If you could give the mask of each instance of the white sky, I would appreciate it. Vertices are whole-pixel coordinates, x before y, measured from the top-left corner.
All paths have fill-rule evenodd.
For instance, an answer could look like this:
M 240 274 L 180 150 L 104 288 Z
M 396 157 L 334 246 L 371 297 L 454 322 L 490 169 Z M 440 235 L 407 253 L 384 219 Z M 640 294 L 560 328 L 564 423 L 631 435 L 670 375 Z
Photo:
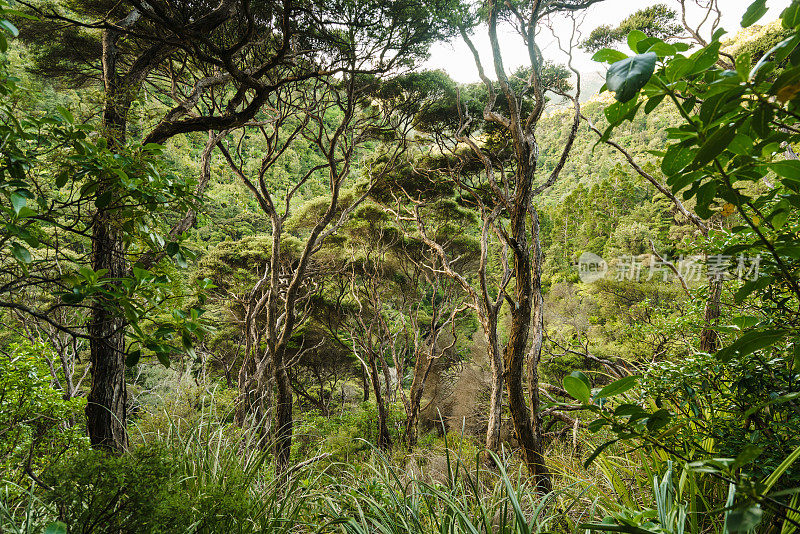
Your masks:
M 431 56 L 425 66 L 429 69 L 441 69 L 447 72 L 455 81 L 463 83 L 475 82 L 479 80 L 471 52 L 458 36 L 452 43 L 438 43 L 431 49 Z M 587 37 L 592 29 L 605 24 L 614 26 L 627 16 L 646 6 L 662 2 L 674 7 L 678 5 L 675 0 L 605 0 L 589 9 L 580 28 L 583 35 Z M 528 64 L 526 50 L 519 36 L 509 28 L 503 28 L 499 32 L 506 68 L 511 71 L 520 66 Z M 742 15 L 753 0 L 719 0 L 719 4 L 724 11 L 721 26 L 734 35 L 739 29 Z M 488 37 L 484 27 L 473 34 L 473 41 L 481 54 L 487 73 L 491 74 L 494 67 L 488 62 L 490 55 Z M 560 52 L 554 39 L 547 30 L 539 39 L 546 59 L 561 62 L 565 62 L 565 56 Z M 777 19 L 784 8 L 790 4 L 792 0 L 767 0 L 769 11 L 759 23 L 764 23 Z M 578 50 L 573 64 L 580 70 L 586 72 L 594 72 L 602 69 L 599 65 L 591 61 L 590 54 Z M 556 21 L 556 30 L 567 38 L 572 25 L 563 21 Z

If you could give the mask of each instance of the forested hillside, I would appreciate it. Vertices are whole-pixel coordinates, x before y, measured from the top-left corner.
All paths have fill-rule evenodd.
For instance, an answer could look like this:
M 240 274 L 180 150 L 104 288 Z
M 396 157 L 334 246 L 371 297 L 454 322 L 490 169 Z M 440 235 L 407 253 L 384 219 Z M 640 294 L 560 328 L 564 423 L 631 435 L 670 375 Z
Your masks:
M 648 2 L 610 26 L 591 22 L 605 0 L 462 1 L 458 0 L 206 1 L 0 0 L 0 532 L 91 533 L 254 532 L 691 533 L 793 533 L 800 525 L 800 375 L 800 0 L 745 2 L 738 9 L 741 28 L 721 28 L 726 5 L 718 0 Z M 481 80 L 459 85 L 446 72 L 423 67 L 431 46 L 444 41 L 465 42 Z M 527 66 L 510 71 L 508 57 L 526 49 Z M 593 54 L 593 72 L 576 67 L 579 50 Z M 563 63 L 545 53 L 558 47 Z M 606 73 L 598 94 L 596 71 Z

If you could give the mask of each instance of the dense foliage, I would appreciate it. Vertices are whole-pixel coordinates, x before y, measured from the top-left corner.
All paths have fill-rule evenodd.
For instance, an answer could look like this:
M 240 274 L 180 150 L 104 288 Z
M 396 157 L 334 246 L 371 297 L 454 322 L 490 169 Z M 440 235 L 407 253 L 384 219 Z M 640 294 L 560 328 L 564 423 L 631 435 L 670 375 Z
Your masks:
M 0 532 L 627 532 L 635 534 L 794 532 L 800 525 L 800 159 L 800 0 L 788 0 L 771 23 L 765 0 L 752 1 L 735 36 L 718 29 L 722 11 L 717 0 L 652 4 L 581 41 L 576 22 L 597 0 L 522 2 L 251 2 L 86 1 L 0 2 L 0 476 Z M 548 61 L 537 44 L 553 16 L 577 28 L 558 42 L 568 53 L 581 46 L 607 67 L 606 84 L 597 96 L 582 98 L 578 70 Z M 419 67 L 432 41 L 460 37 L 474 50 L 482 81 L 465 85 Z M 530 66 L 506 73 L 497 30 L 511 23 L 530 52 Z M 481 59 L 472 37 L 487 30 L 493 56 Z

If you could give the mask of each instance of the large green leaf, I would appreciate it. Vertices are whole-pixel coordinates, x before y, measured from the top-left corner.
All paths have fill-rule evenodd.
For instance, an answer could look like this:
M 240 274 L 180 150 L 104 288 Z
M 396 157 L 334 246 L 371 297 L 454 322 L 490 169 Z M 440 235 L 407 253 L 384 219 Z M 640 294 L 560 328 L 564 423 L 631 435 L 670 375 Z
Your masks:
M 50 523 L 44 530 L 44 534 L 67 534 L 67 526 L 65 523 L 58 521 Z
M 602 388 L 597 394 L 597 398 L 607 398 L 621 394 L 633 388 L 636 384 L 638 380 L 638 376 L 627 376 L 616 381 Z
M 665 175 L 670 176 L 676 174 L 685 168 L 695 157 L 697 153 L 697 149 L 691 146 L 686 146 L 682 144 L 674 144 L 669 147 L 661 163 L 661 168 Z
M 768 9 L 766 6 L 766 0 L 756 0 L 749 6 L 742 19 L 741 24 L 743 28 L 749 27 L 762 18 L 767 13 Z
M 625 59 L 628 56 L 622 52 L 615 49 L 605 48 L 598 51 L 592 56 L 592 60 L 598 62 L 605 62 L 612 63 L 620 61 Z
M 31 254 L 28 249 L 18 243 L 14 243 L 12 246 L 12 254 L 20 263 L 28 264 L 32 262 L 32 258 Z
M 746 333 L 733 343 L 717 352 L 716 356 L 723 362 L 729 361 L 735 357 L 742 357 L 771 346 L 783 339 L 788 333 L 784 330 L 759 330 Z
M 797 27 L 800 23 L 800 2 L 795 0 L 791 5 L 784 10 L 781 17 L 783 27 L 788 29 Z
M 731 534 L 746 534 L 754 531 L 762 519 L 763 512 L 759 505 L 757 504 L 746 505 L 731 511 L 726 514 L 725 524 L 728 532 Z
M 16 193 L 12 193 L 10 199 L 14 210 L 17 215 L 19 215 L 21 209 L 27 205 L 27 198 L 19 193 L 15 192 Z
M 691 74 L 697 74 L 707 70 L 716 64 L 719 59 L 720 43 L 718 42 L 714 42 L 706 47 L 696 52 L 689 58 L 692 63 L 692 66 L 688 73 Z
M 0 19 L 0 28 L 7 32 L 13 36 L 16 37 L 19 33 L 18 29 L 9 21 L 5 19 Z
M 570 375 L 564 378 L 562 383 L 564 388 L 570 395 L 584 404 L 589 404 L 591 399 L 591 393 L 589 387 L 579 378 Z
M 696 155 L 693 162 L 697 167 L 701 167 L 711 162 L 725 150 L 737 134 L 737 128 L 734 126 L 723 126 L 718 129 L 705 141 Z
M 607 72 L 606 81 L 608 89 L 614 92 L 617 99 L 622 102 L 627 102 L 634 98 L 638 93 L 648 82 L 654 73 L 657 56 L 653 51 L 643 54 L 638 54 L 612 64 Z
M 794 160 L 786 160 L 778 162 L 769 165 L 769 168 L 779 176 L 792 180 L 796 180 L 800 181 L 800 161 Z

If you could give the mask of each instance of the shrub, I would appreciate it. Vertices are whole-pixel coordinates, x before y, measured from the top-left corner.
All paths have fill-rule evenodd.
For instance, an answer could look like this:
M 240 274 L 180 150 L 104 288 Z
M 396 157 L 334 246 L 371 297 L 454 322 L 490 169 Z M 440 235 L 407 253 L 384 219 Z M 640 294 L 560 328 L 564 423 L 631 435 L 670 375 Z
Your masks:
M 53 387 L 53 378 L 42 354 L 53 352 L 47 344 L 24 342 L 10 345 L 10 357 L 0 357 L 0 472 L 4 483 L 27 484 L 26 471 L 40 475 L 47 472 L 56 459 L 68 450 L 79 450 L 88 446 L 83 430 L 74 421 L 82 414 L 86 399 L 76 398 L 64 400 L 62 392 Z

